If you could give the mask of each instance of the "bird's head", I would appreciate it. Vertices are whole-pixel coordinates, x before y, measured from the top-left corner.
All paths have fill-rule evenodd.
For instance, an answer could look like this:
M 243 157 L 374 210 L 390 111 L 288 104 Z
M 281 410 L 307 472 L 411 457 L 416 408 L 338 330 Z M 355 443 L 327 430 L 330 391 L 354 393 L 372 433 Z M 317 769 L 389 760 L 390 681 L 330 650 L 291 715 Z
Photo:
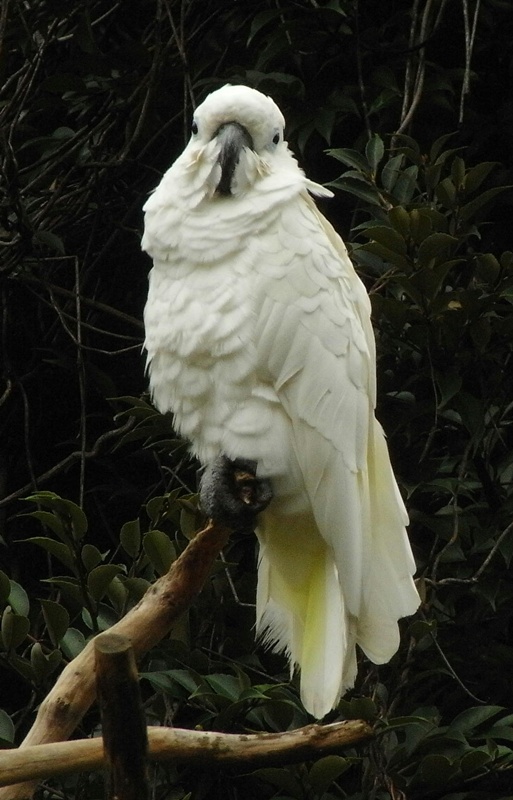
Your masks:
M 278 107 L 271 98 L 254 89 L 240 85 L 226 85 L 208 96 L 195 112 L 191 129 L 191 138 L 184 154 L 188 157 L 190 168 L 203 172 L 209 195 L 238 195 L 243 193 L 259 178 L 271 172 L 273 160 L 280 156 L 290 157 L 284 138 L 284 119 Z M 207 172 L 200 169 L 208 165 L 212 168 Z

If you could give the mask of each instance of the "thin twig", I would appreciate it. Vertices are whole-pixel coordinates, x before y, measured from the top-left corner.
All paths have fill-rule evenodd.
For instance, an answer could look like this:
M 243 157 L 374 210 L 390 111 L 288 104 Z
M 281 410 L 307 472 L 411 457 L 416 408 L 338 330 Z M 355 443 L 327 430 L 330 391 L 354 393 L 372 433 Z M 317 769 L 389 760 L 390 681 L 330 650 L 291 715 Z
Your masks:
M 363 69 L 360 38 L 359 17 L 359 0 L 356 0 L 355 9 L 355 21 L 356 43 L 356 57 L 358 80 L 360 99 L 362 106 L 367 137 L 369 141 L 372 136 L 372 132 L 369 119 L 369 112 L 366 99 L 364 79 L 363 78 Z
M 463 15 L 464 21 L 465 51 L 465 69 L 460 98 L 459 117 L 459 124 L 461 125 L 463 121 L 465 99 L 470 90 L 470 80 L 471 62 L 477 26 L 477 21 L 480 8 L 480 0 L 476 0 L 473 19 L 471 28 L 469 12 L 468 0 L 462 0 Z
M 429 634 L 431 639 L 436 649 L 449 671 L 451 675 L 461 688 L 471 699 L 480 704 L 486 703 L 487 702 L 473 694 L 463 682 L 454 669 L 446 656 L 432 631 L 430 629 Z M 421 610 L 420 615 L 427 621 L 425 616 Z
M 99 436 L 91 449 L 83 452 L 82 450 L 74 451 L 51 468 L 38 476 L 34 476 L 33 480 L 6 497 L 0 499 L 0 507 L 4 506 L 34 490 L 34 488 L 54 477 L 68 468 L 74 463 L 82 458 L 82 452 L 84 458 L 88 459 L 96 457 L 100 454 L 103 444 L 110 439 L 121 436 L 131 430 L 136 421 L 130 416 L 125 425 L 107 432 Z
M 239 596 L 229 570 L 225 556 L 222 550 L 219 557 L 225 566 L 224 571 L 233 596 L 238 606 L 242 607 L 255 608 L 255 603 L 248 603 L 240 600 Z
M 501 533 L 485 559 L 476 572 L 470 578 L 455 578 L 449 577 L 437 580 L 426 578 L 426 582 L 433 586 L 454 585 L 469 585 L 477 583 L 487 568 L 506 537 L 513 532 L 513 521 Z
M 412 19 L 410 27 L 409 44 L 410 53 L 406 65 L 403 101 L 399 125 L 392 138 L 391 147 L 395 148 L 397 144 L 397 136 L 405 132 L 411 123 L 422 97 L 425 79 L 426 59 L 426 44 L 440 25 L 447 0 L 442 0 L 435 18 L 431 21 L 432 0 L 426 0 L 420 23 L 420 28 L 418 34 L 420 10 L 419 12 L 420 0 L 414 0 L 412 11 Z M 418 58 L 415 73 L 413 65 L 414 51 L 418 51 Z
M 120 320 L 143 330 L 144 326 L 142 320 L 133 317 L 112 306 L 94 299 L 82 296 L 82 304 L 86 305 L 93 309 L 106 313 Z M 31 275 L 25 275 L 23 279 L 26 282 L 41 285 L 49 291 L 66 297 L 72 300 L 74 299 L 74 292 L 47 281 L 43 281 Z M 73 256 L 64 256 L 60 257 L 52 257 L 51 261 L 67 260 L 75 258 Z M 119 334 L 111 333 L 112 336 L 122 336 Z M 128 339 L 133 337 L 124 337 Z
M 76 354 L 78 379 L 80 402 L 80 442 L 82 455 L 80 459 L 79 491 L 78 495 L 79 499 L 78 506 L 83 507 L 85 488 L 85 468 L 86 460 L 84 455 L 86 450 L 87 438 L 86 386 L 85 385 L 85 368 L 82 347 L 82 311 L 80 285 L 80 273 L 78 260 L 75 256 L 74 262 L 75 268 L 75 301 L 76 323 Z
M 435 583 L 439 565 L 442 558 L 449 548 L 457 541 L 459 534 L 459 511 L 458 498 L 459 490 L 462 484 L 467 467 L 470 452 L 474 444 L 472 439 L 469 439 L 460 464 L 457 477 L 457 484 L 452 501 L 453 505 L 453 530 L 450 538 L 438 554 L 433 565 L 432 572 L 432 579 Z
M 409 55 L 406 63 L 405 74 L 403 100 L 400 119 L 401 124 L 405 117 L 410 103 L 410 98 L 413 82 L 412 73 L 413 75 L 413 51 L 415 48 L 415 35 L 418 23 L 419 4 L 421 0 L 414 0 L 412 8 L 410 29 L 409 38 Z

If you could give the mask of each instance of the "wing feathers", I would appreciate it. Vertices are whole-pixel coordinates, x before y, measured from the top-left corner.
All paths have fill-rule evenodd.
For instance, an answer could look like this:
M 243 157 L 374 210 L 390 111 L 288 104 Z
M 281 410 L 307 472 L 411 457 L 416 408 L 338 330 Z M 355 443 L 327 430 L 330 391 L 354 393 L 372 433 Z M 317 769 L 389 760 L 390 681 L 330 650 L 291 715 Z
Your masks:
M 259 594 L 259 630 L 269 626 L 268 640 L 285 649 L 301 669 L 301 694 L 306 707 L 318 717 L 352 684 L 356 674 L 356 642 L 376 664 L 390 660 L 399 645 L 398 619 L 414 612 L 420 602 L 412 578 L 415 567 L 405 530 L 407 517 L 391 468 L 383 432 L 373 416 L 375 390 L 373 333 L 370 324 L 368 298 L 349 261 L 344 246 L 327 224 L 319 225 L 319 215 L 301 198 L 283 214 L 284 232 L 279 237 L 287 263 L 291 250 L 296 255 L 288 271 L 279 269 L 280 248 L 273 250 L 274 271 L 266 264 L 264 294 L 255 330 L 261 376 L 271 383 L 291 422 L 291 447 L 298 464 L 313 515 L 307 530 L 290 517 L 267 524 L 260 535 L 262 558 L 260 570 L 269 574 Z M 306 551 L 304 541 L 320 537 L 326 548 L 316 556 L 316 568 L 306 576 L 297 564 Z M 304 587 L 300 596 L 291 589 L 299 569 Z M 290 538 L 287 558 L 283 558 L 284 529 Z M 341 664 L 335 682 L 329 668 Z M 308 230 L 308 243 L 295 241 L 304 238 L 305 226 Z M 277 587 L 277 572 L 283 582 Z

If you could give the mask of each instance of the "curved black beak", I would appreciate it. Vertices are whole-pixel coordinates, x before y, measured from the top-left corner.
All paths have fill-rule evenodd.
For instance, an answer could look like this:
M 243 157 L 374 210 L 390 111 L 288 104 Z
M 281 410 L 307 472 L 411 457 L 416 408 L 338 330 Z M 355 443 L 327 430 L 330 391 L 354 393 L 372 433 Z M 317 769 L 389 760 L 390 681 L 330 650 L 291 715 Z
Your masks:
M 220 126 L 215 135 L 221 145 L 218 161 L 221 167 L 221 178 L 216 189 L 220 194 L 227 195 L 231 194 L 231 185 L 235 169 L 239 161 L 241 151 L 244 147 L 253 148 L 253 143 L 252 138 L 248 131 L 240 124 L 236 122 L 228 122 Z

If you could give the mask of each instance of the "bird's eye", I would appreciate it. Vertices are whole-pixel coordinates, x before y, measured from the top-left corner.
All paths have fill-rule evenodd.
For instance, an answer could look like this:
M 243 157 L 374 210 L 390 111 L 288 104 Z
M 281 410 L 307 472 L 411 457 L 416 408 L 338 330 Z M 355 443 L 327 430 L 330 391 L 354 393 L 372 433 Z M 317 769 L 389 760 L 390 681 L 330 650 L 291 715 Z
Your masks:
M 280 134 L 277 132 L 274 136 L 272 142 L 273 140 L 273 144 L 278 145 L 280 141 Z
M 197 121 L 193 121 L 191 127 L 191 131 L 193 135 L 196 135 L 198 132 L 198 126 L 196 122 Z

